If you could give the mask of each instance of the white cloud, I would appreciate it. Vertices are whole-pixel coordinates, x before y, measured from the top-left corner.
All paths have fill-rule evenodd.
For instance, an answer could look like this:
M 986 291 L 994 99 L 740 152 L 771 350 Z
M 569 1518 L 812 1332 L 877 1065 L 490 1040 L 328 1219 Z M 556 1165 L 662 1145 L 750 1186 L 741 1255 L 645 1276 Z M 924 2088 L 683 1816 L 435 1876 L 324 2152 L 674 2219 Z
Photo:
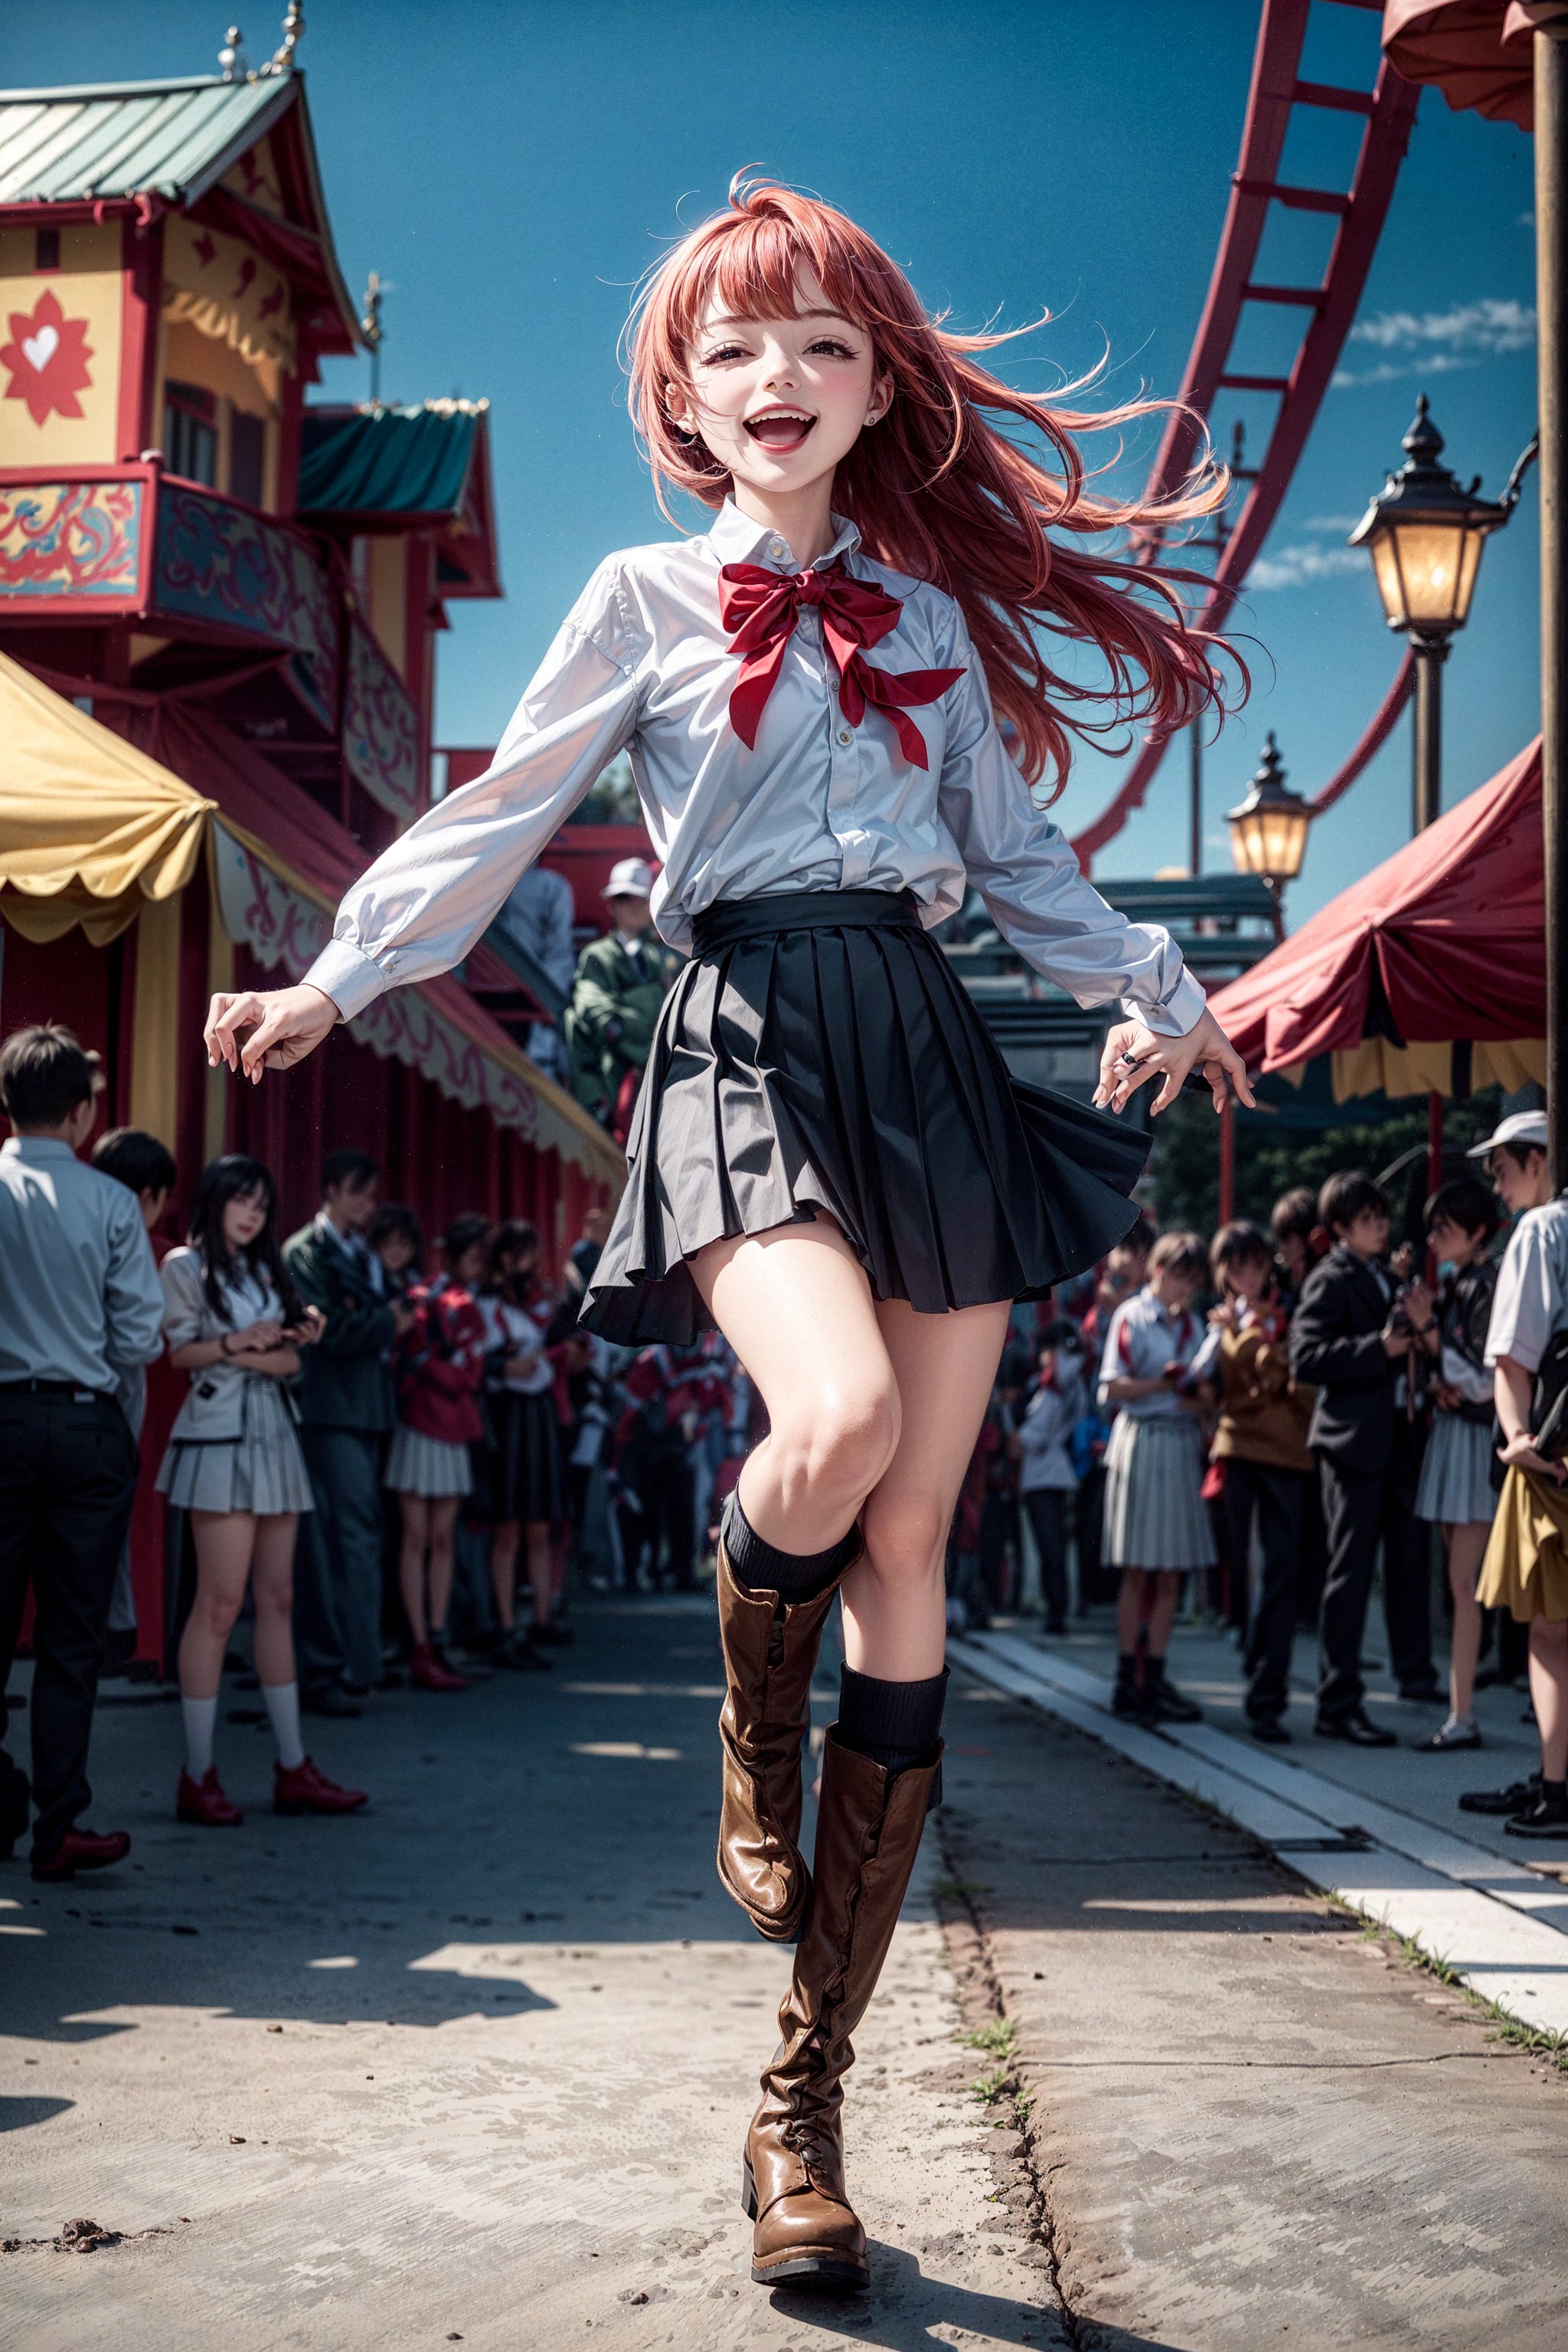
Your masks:
M 1341 389 L 1443 373 L 1473 367 L 1488 357 L 1531 348 L 1536 338 L 1536 314 L 1532 307 L 1514 298 L 1486 298 L 1441 311 L 1387 311 L 1354 323 L 1349 339 L 1391 355 L 1368 369 L 1342 368 L 1331 377 L 1331 388 Z
M 1354 323 L 1349 339 L 1389 351 L 1445 350 L 1455 352 L 1489 353 L 1524 349 L 1534 345 L 1537 318 L 1533 308 L 1513 298 L 1487 298 L 1439 312 L 1391 311 Z
M 1348 515 L 1337 514 L 1321 515 L 1302 520 L 1295 527 L 1300 530 L 1316 533 L 1346 535 L 1355 528 L 1361 518 L 1360 513 Z
M 1364 572 L 1368 566 L 1364 551 L 1342 546 L 1322 547 L 1310 544 L 1288 546 L 1254 562 L 1248 576 L 1248 589 L 1266 592 L 1294 588 L 1331 576 Z

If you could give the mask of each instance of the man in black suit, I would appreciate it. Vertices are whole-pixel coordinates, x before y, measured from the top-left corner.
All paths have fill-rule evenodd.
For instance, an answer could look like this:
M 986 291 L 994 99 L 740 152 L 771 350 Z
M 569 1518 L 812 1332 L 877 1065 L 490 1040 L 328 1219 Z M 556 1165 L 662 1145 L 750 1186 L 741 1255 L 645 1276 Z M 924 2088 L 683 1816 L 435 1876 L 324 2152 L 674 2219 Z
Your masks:
M 1383 1543 L 1384 1606 L 1392 1667 L 1402 1696 L 1422 1702 L 1439 1696 L 1431 1651 L 1427 1529 L 1413 1512 L 1422 1449 L 1406 1405 L 1406 1362 L 1432 1316 L 1432 1302 L 1423 1285 L 1414 1283 L 1397 1302 L 1394 1278 L 1381 1262 L 1390 1233 L 1387 1198 L 1371 1177 L 1353 1171 L 1330 1178 L 1320 1196 L 1319 1217 L 1336 1244 L 1306 1280 L 1289 1334 L 1292 1374 L 1318 1390 L 1308 1441 L 1319 1462 L 1329 1557 L 1321 1605 L 1318 1733 L 1364 1746 L 1395 1746 L 1395 1734 L 1373 1725 L 1365 1713 L 1359 1658 L 1379 1538 Z

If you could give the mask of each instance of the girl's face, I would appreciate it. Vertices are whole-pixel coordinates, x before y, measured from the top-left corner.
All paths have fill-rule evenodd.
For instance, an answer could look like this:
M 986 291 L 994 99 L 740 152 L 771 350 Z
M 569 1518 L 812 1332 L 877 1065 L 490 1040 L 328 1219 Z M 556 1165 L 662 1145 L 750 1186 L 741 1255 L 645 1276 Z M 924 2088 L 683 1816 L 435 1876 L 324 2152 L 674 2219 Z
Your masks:
M 1369 1208 L 1359 1212 L 1352 1221 L 1339 1234 L 1340 1241 L 1352 1252 L 1369 1260 L 1383 1255 L 1387 1247 L 1390 1222 L 1386 1213 Z
M 1268 1260 L 1261 1257 L 1246 1257 L 1232 1260 L 1226 1267 L 1223 1279 L 1225 1289 L 1235 1298 L 1247 1305 L 1255 1303 L 1268 1287 L 1271 1271 Z
M 833 311 L 814 276 L 803 268 L 795 283 L 798 318 L 740 319 L 727 315 L 717 293 L 687 362 L 693 394 L 672 386 L 669 415 L 680 430 L 695 433 L 737 483 L 774 497 L 803 489 L 832 473 L 865 428 L 879 421 L 891 403 L 891 377 L 878 371 L 871 337 L 862 327 Z
M 1429 1236 L 1431 1248 L 1437 1258 L 1462 1268 L 1471 1263 L 1485 1251 L 1486 1237 L 1482 1230 L 1468 1233 L 1446 1217 L 1439 1217 L 1433 1223 Z
M 385 1270 L 392 1275 L 401 1274 L 411 1264 L 414 1255 L 414 1245 L 407 1234 L 394 1232 L 387 1234 L 377 1246 L 377 1254 Z
M 483 1242 L 477 1242 L 463 1251 L 452 1263 L 452 1272 L 455 1281 L 462 1287 L 472 1290 L 477 1288 L 482 1276 L 487 1249 Z
M 1308 1246 L 1305 1238 L 1298 1233 L 1289 1233 L 1281 1238 L 1279 1244 L 1279 1255 L 1292 1281 L 1299 1285 L 1308 1268 Z
M 260 1234 L 267 1222 L 268 1203 L 265 1190 L 256 1187 L 246 1192 L 236 1194 L 225 1205 L 221 1215 L 226 1249 L 230 1253 L 246 1248 Z
M 537 1259 L 537 1251 L 532 1249 L 502 1252 L 500 1270 L 504 1282 L 512 1286 L 525 1285 L 533 1274 Z

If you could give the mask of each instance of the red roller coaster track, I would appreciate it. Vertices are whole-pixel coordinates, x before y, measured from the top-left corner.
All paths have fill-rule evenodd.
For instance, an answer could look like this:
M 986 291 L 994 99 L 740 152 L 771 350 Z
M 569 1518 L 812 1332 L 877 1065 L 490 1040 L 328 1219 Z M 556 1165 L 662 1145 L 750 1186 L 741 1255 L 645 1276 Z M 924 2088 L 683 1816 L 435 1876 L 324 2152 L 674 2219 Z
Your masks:
M 1246 491 L 1233 527 L 1221 550 L 1197 618 L 1203 627 L 1217 625 L 1240 590 L 1279 513 L 1356 311 L 1405 153 L 1420 92 L 1381 58 L 1370 89 L 1300 80 L 1299 69 L 1312 0 L 1263 0 L 1240 153 L 1205 304 L 1178 395 L 1186 413 L 1173 414 L 1151 471 L 1149 490 L 1162 495 L 1177 486 L 1190 467 L 1218 394 L 1228 391 L 1272 394 L 1278 402 L 1262 462 L 1239 477 Z M 1296 109 L 1323 109 L 1363 116 L 1364 127 L 1348 192 L 1281 184 L 1278 175 L 1290 119 Z M 1271 206 L 1335 216 L 1337 225 L 1324 275 L 1318 284 L 1258 284 L 1252 278 Z M 1298 310 L 1304 323 L 1289 372 L 1267 376 L 1237 372 L 1230 364 L 1247 310 L 1256 304 Z M 1084 869 L 1142 804 L 1171 739 L 1144 744 L 1109 804 L 1072 842 Z M 1380 743 L 1405 698 L 1392 694 L 1370 730 Z M 1360 746 L 1334 782 L 1342 791 L 1372 754 Z M 1382 0 L 1319 0 L 1322 5 L 1356 6 L 1381 14 Z

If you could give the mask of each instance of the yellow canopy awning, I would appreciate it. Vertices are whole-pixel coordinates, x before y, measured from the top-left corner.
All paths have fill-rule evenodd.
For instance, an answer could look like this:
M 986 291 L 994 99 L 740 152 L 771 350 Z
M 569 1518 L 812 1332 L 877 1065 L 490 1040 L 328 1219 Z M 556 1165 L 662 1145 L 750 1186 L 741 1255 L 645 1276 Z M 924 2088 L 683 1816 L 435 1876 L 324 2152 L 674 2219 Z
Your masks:
M 79 921 L 93 945 L 103 946 L 129 927 L 146 902 L 169 900 L 190 882 L 202 847 L 205 818 L 216 807 L 174 774 L 0 653 L 0 909 L 25 939 L 53 940 Z

